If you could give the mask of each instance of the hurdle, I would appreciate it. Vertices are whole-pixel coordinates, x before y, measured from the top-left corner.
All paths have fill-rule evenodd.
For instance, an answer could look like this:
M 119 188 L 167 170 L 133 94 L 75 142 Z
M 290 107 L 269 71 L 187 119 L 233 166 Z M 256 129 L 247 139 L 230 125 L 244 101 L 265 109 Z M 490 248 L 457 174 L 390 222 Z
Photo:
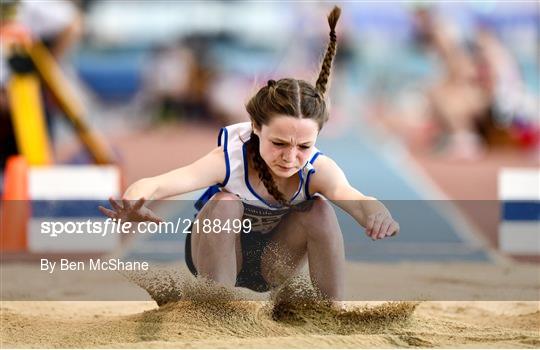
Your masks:
M 514 255 L 529 255 L 540 256 L 540 169 L 536 168 L 504 168 L 499 172 L 498 184 L 499 198 L 501 202 L 501 221 L 499 227 L 499 248 L 504 252 Z
M 10 67 L 6 88 L 18 154 L 9 158 L 4 171 L 0 212 L 0 252 L 3 258 L 12 253 L 18 258 L 30 256 L 34 253 L 47 254 L 103 254 L 114 250 L 121 241 L 117 234 L 97 239 L 90 239 L 88 235 L 58 237 L 54 239 L 43 234 L 40 224 L 46 221 L 64 222 L 84 219 L 96 222 L 105 220 L 97 208 L 105 203 L 109 197 L 119 197 L 123 183 L 120 168 L 116 165 L 116 157 L 102 136 L 92 128 L 85 118 L 86 110 L 54 58 L 42 43 L 32 38 L 28 29 L 16 20 L 16 10 L 13 6 L 0 27 L 1 46 Z M 64 116 L 70 123 L 97 165 L 53 166 L 54 159 L 44 114 L 41 92 L 41 87 L 48 89 L 52 94 Z
M 106 205 L 108 197 L 119 197 L 121 188 L 120 170 L 115 166 L 80 165 L 74 166 L 46 166 L 30 167 L 23 156 L 14 156 L 9 159 L 4 180 L 4 190 L 1 217 L 2 254 L 9 253 L 38 253 L 42 255 L 66 254 L 102 255 L 117 250 L 122 238 L 116 234 L 102 236 L 90 235 L 85 232 L 75 235 L 68 234 L 55 237 L 44 232 L 42 224 L 46 222 L 55 222 L 59 223 L 88 221 L 93 222 L 102 222 L 107 219 L 98 211 L 98 205 Z

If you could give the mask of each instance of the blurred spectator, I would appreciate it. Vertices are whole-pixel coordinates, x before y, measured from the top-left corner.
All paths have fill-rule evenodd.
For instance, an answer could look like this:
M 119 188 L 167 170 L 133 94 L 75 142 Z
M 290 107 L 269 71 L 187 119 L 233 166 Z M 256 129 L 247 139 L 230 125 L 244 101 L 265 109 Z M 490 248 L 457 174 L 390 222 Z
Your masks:
M 40 39 L 57 59 L 61 60 L 81 37 L 83 26 L 83 18 L 80 10 L 73 1 L 67 0 L 51 0 L 43 1 L 21 0 L 17 13 L 17 18 L 19 22 L 27 27 L 32 33 L 34 37 Z
M 518 64 L 514 58 L 502 44 L 494 32 L 484 27 L 479 27 L 475 37 L 478 54 L 478 61 L 483 68 L 484 76 L 483 87 L 489 94 L 492 105 L 493 128 L 507 130 L 510 134 L 510 142 L 516 141 L 522 144 L 535 141 L 524 139 L 526 133 L 537 134 L 540 117 L 537 102 L 533 95 L 527 89 Z M 496 143 L 500 140 L 489 136 L 497 137 L 497 133 L 485 135 L 489 143 Z
M 160 119 L 167 119 L 175 117 L 179 117 L 185 113 L 184 107 L 187 103 L 191 83 L 192 73 L 196 64 L 195 57 L 190 49 L 177 45 L 159 46 L 154 49 L 146 66 L 143 73 L 143 95 L 151 108 L 157 109 Z
M 420 9 L 415 14 L 416 23 L 419 37 L 427 48 L 434 50 L 442 65 L 442 73 L 438 80 L 429 90 L 427 94 L 433 116 L 448 135 L 448 142 L 446 146 L 446 152 L 452 157 L 468 159 L 474 159 L 480 156 L 483 150 L 484 144 L 477 130 L 477 126 L 490 117 L 490 94 L 486 86 L 490 84 L 491 75 L 487 74 L 480 79 L 480 72 L 472 56 L 460 44 L 455 36 L 441 20 L 435 19 L 427 9 Z
M 224 106 L 217 98 L 216 89 L 223 81 L 218 66 L 212 59 L 211 48 L 219 38 L 208 37 L 201 35 L 194 35 L 181 39 L 177 44 L 156 46 L 143 73 L 143 89 L 140 95 L 143 104 L 158 112 L 159 119 L 185 119 L 210 120 L 225 125 L 233 120 Z M 229 86 L 229 94 L 233 94 L 240 86 Z
M 492 32 L 484 27 L 479 29 L 470 48 L 462 44 L 443 22 L 435 18 L 427 9 L 420 9 L 415 14 L 416 26 L 419 38 L 427 47 L 435 52 L 440 61 L 443 73 L 435 84 L 429 88 L 427 95 L 432 115 L 447 137 L 445 148 L 447 155 L 454 158 L 473 160 L 481 156 L 486 146 L 514 144 L 519 141 L 512 130 L 514 118 L 523 117 L 527 113 L 534 113 L 534 108 L 527 107 L 526 95 L 519 69 L 512 57 Z

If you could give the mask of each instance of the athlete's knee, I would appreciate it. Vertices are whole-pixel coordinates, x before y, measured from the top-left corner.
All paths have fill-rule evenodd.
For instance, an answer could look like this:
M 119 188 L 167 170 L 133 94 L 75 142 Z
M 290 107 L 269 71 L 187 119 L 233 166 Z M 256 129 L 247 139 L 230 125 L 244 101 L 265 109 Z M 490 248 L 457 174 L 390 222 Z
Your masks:
M 208 218 L 228 219 L 237 218 L 242 218 L 244 209 L 242 201 L 235 195 L 225 192 L 218 192 L 208 201 L 203 209 L 204 216 Z
M 317 218 L 317 221 L 333 221 L 336 217 L 334 209 L 328 200 L 323 199 L 319 197 L 314 198 L 309 210 L 309 216 L 313 218 Z
M 338 232 L 335 232 L 339 227 L 334 209 L 327 199 L 325 200 L 321 198 L 314 199 L 309 210 L 303 218 L 303 225 L 307 230 L 308 237 L 315 238 L 322 238 L 334 235 Z

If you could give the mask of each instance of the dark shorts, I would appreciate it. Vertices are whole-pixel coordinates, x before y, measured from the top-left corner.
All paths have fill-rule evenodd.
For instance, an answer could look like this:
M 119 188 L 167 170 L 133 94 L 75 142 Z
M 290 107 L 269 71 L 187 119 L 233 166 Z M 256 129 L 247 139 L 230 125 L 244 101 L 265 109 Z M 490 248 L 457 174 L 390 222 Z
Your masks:
M 261 270 L 261 262 L 262 254 L 265 248 L 270 242 L 273 235 L 274 231 L 268 233 L 262 234 L 258 232 L 252 231 L 247 233 L 241 233 L 242 267 L 236 278 L 236 286 L 250 289 L 257 292 L 264 292 L 269 291 L 270 287 L 262 275 Z M 197 271 L 193 263 L 191 248 L 191 227 L 186 237 L 185 252 L 185 258 L 187 266 L 192 273 L 196 276 L 198 275 Z

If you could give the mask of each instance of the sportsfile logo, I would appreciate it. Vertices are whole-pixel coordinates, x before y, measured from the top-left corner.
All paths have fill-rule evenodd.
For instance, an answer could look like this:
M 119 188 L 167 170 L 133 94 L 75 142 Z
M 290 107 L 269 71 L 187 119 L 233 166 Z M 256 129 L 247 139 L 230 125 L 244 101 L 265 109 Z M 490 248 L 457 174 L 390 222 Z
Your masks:
M 152 222 L 126 222 L 121 219 L 113 219 L 109 218 L 103 221 L 87 220 L 45 221 L 40 223 L 40 231 L 42 235 L 47 235 L 50 237 L 55 238 L 65 234 L 89 234 L 104 237 L 110 234 L 158 234 L 162 233 L 169 234 L 187 234 L 192 231 L 202 233 L 247 233 L 251 231 L 252 227 L 251 220 L 247 219 L 221 220 L 217 219 L 213 220 L 208 219 L 202 220 L 194 219 L 196 220 L 178 218 L 176 221 Z
M 109 218 L 103 221 L 94 221 L 89 219 L 84 221 L 76 221 L 72 220 L 68 221 L 45 221 L 41 223 L 40 228 L 41 234 L 48 235 L 51 237 L 57 237 L 63 234 L 92 234 L 104 237 L 111 233 L 123 234 L 130 233 L 134 233 L 133 224 L 132 222 L 122 222 L 122 220 L 111 219 Z

